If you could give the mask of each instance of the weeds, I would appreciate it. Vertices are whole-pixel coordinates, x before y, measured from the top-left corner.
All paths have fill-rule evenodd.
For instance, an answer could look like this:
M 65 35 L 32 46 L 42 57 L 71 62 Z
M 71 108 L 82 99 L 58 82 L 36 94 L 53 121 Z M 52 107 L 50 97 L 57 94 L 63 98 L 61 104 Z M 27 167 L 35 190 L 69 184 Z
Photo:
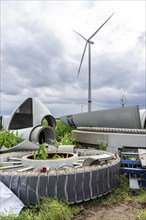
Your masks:
M 102 151 L 106 151 L 107 146 L 105 145 L 101 142 L 97 144 L 97 149 L 101 150 Z
M 59 145 L 70 145 L 75 144 L 75 140 L 71 133 L 71 132 L 73 128 L 71 128 L 68 126 L 61 123 L 62 122 L 58 120 L 57 122 L 56 120 L 56 130 L 57 140 L 56 140 Z
M 46 148 L 46 144 L 41 144 L 36 152 L 35 150 L 33 154 L 33 159 L 38 160 L 47 160 L 48 156 L 48 154 Z
M 0 149 L 2 146 L 6 146 L 4 147 L 10 148 L 17 145 L 18 144 L 22 141 L 21 137 L 17 134 L 19 133 L 14 134 L 14 133 L 8 130 L 4 131 L 0 131 Z
M 65 134 L 63 134 L 65 135 L 61 137 L 60 135 L 59 139 L 60 137 L 60 142 L 58 142 L 62 145 L 69 145 L 74 144 L 75 140 L 72 135 L 73 134 L 67 133 Z
M 67 220 L 71 219 L 72 214 L 70 209 L 68 205 L 65 203 L 61 201 L 53 199 L 49 199 L 45 198 L 43 203 L 40 205 L 39 212 L 40 216 L 44 216 L 43 218 L 47 220 L 56 220 L 58 219 L 63 220 Z
M 42 203 L 40 205 L 30 209 L 25 209 L 21 212 L 19 216 L 9 215 L 11 216 L 0 216 L 0 219 L 3 220 L 41 220 L 70 220 L 74 213 L 73 214 L 74 210 L 68 205 L 66 203 L 56 199 L 56 200 L 54 199 L 44 198 Z
M 139 195 L 137 197 L 136 195 L 135 201 L 141 203 L 145 204 L 146 206 L 146 190 L 142 189 L 139 191 Z
M 57 141 L 61 141 L 61 138 L 65 136 L 67 133 L 69 137 L 71 135 L 71 131 L 74 129 L 70 127 L 60 122 L 62 121 L 58 120 L 56 122 L 56 131 Z
M 142 209 L 144 210 L 141 210 L 137 213 L 136 220 L 146 220 L 146 209 Z

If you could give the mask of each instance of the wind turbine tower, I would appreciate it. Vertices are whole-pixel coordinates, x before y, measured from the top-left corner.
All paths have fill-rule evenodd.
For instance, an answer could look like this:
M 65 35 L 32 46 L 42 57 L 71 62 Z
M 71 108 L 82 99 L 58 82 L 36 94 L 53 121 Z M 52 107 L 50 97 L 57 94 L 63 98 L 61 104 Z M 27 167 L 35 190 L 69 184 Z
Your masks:
M 88 39 L 87 39 L 79 33 L 77 31 L 73 31 L 76 33 L 86 41 L 83 53 L 81 59 L 78 71 L 77 77 L 79 77 L 79 75 L 81 68 L 85 53 L 87 48 L 87 43 L 88 45 L 88 112 L 92 111 L 91 110 L 92 103 L 91 96 L 91 44 L 94 44 L 94 42 L 90 40 L 97 34 L 97 33 L 107 22 L 113 15 L 114 13 L 98 28 Z

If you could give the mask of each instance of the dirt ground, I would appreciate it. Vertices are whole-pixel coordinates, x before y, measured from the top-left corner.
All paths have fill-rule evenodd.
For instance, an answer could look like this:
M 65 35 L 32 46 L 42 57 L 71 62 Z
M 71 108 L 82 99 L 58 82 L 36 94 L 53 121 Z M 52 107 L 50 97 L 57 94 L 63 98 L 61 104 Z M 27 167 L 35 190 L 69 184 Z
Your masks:
M 89 205 L 85 206 L 84 210 L 78 215 L 73 218 L 73 220 L 136 220 L 136 216 L 137 212 L 146 208 L 146 205 L 140 204 L 136 202 L 128 201 L 130 202 L 127 202 L 117 203 L 111 206 L 106 205 Z

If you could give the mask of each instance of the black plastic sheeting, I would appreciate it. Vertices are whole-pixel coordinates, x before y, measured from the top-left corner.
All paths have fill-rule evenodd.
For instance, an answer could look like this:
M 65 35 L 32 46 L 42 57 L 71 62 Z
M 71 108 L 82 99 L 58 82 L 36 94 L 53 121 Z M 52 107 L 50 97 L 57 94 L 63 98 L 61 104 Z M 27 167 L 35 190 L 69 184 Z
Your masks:
M 36 205 L 40 203 L 42 198 L 45 197 L 57 198 L 65 200 L 69 204 L 78 203 L 90 200 L 108 193 L 118 186 L 119 182 L 120 168 L 120 159 L 118 158 L 112 162 L 102 165 L 72 169 L 51 171 L 46 173 L 30 172 L 21 173 L 13 172 L 7 173 L 9 172 L 0 172 L 0 181 L 2 182 L 13 191 L 18 198 L 27 206 L 31 206 Z

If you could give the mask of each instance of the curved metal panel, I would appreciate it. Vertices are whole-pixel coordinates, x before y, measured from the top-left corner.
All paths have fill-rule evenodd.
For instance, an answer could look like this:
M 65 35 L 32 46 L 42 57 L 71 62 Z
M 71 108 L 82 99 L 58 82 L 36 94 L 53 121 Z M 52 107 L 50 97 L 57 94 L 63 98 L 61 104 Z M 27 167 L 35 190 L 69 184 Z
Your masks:
M 102 110 L 98 111 L 94 111 L 85 113 L 81 113 L 77 114 L 64 116 L 60 117 L 61 122 L 70 126 L 75 127 L 83 126 L 86 127 L 99 127 L 118 128 L 141 128 L 141 125 L 139 111 L 139 107 L 137 106 L 130 106 L 126 107 L 113 109 Z

